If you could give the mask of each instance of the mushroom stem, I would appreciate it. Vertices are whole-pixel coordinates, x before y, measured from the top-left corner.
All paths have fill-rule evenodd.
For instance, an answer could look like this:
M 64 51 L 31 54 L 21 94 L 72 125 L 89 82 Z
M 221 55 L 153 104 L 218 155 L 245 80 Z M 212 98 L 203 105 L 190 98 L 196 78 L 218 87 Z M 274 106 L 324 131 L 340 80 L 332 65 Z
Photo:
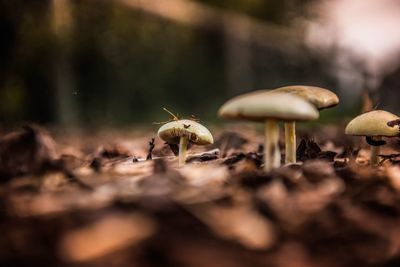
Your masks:
M 186 156 L 188 141 L 188 137 L 186 136 L 182 136 L 181 138 L 180 136 L 179 149 L 178 166 L 180 167 L 184 165 L 186 161 Z
M 280 152 L 278 143 L 279 141 L 279 130 L 277 122 L 274 120 L 267 120 L 265 124 L 265 136 L 264 159 L 264 170 L 267 172 L 271 171 L 274 168 L 276 168 L 280 166 Z
M 293 121 L 291 122 L 285 122 L 284 126 L 285 128 L 285 163 L 288 164 L 296 163 L 296 139 L 295 126 L 295 122 Z
M 371 160 L 371 165 L 377 165 L 379 164 L 379 160 L 380 148 L 382 146 L 371 146 L 371 157 L 370 162 Z M 375 136 L 374 141 L 381 141 L 382 139 L 382 137 L 376 137 Z

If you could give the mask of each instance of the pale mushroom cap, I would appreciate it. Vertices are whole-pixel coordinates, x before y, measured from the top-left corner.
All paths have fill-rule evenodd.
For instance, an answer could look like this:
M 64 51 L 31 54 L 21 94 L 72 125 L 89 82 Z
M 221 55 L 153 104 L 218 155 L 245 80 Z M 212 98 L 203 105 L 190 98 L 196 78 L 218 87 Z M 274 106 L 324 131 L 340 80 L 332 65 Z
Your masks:
M 209 130 L 198 122 L 191 120 L 178 120 L 176 121 L 172 121 L 161 126 L 158 132 L 158 136 L 163 140 L 169 143 L 175 144 L 179 144 L 180 137 L 187 136 L 190 142 L 197 145 L 206 145 L 214 143 L 213 137 Z
M 301 121 L 314 120 L 319 117 L 319 113 L 314 106 L 302 98 L 294 95 L 282 93 L 276 93 L 272 94 L 267 90 L 261 90 L 238 96 L 228 101 L 219 109 L 218 114 L 220 117 L 230 119 L 240 119 L 256 121 L 264 121 L 268 119 L 274 119 L 288 121 Z
M 270 92 L 288 93 L 296 95 L 301 97 L 305 99 L 315 106 L 319 110 L 335 106 L 339 103 L 339 99 L 337 95 L 330 90 L 318 87 L 310 86 L 294 85 L 296 86 L 291 86 L 281 87 L 276 89 Z
M 360 115 L 350 121 L 346 127 L 345 132 L 347 135 L 366 136 L 382 136 L 391 137 L 400 135 L 400 130 L 398 126 L 391 127 L 387 125 L 388 122 L 400 119 L 399 117 L 389 112 L 381 110 L 375 110 Z

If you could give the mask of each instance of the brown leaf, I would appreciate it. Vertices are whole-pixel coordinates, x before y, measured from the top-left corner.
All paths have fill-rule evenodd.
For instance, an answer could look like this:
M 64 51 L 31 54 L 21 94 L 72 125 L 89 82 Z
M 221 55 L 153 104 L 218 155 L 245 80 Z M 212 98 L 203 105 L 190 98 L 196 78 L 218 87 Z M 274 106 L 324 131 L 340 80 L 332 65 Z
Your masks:
M 219 155 L 219 150 L 217 149 L 213 150 L 208 152 L 202 153 L 199 155 L 193 155 L 188 157 L 186 161 L 186 163 L 199 162 L 211 161 L 212 160 L 218 159 Z
M 318 157 L 322 150 L 321 149 L 312 139 L 302 139 L 297 149 L 296 154 L 297 160 L 302 161 L 304 161 L 310 159 L 314 159 Z
M 233 132 L 223 132 L 220 137 L 215 141 L 214 146 L 215 147 L 219 148 L 221 151 L 221 153 L 224 157 L 228 150 L 234 149 L 238 149 L 248 142 L 248 140 L 246 139 L 241 135 L 237 133 Z
M 201 208 L 192 210 L 195 215 L 201 220 L 211 227 L 211 228 L 215 233 L 223 238 L 234 240 L 239 243 L 250 249 L 259 250 L 266 250 L 270 248 L 275 244 L 277 236 L 273 224 L 263 217 L 250 207 L 243 206 L 233 207 L 226 207 L 210 206 L 203 209 Z
M 56 155 L 55 148 L 55 143 L 51 136 L 42 128 L 36 125 L 27 125 L 23 130 L 10 133 L 0 139 L 0 176 L 5 177 L 9 177 L 40 172 L 44 167 L 44 166 L 49 164 L 54 160 Z
M 61 239 L 59 247 L 59 252 L 64 260 L 75 262 L 87 262 L 129 246 L 136 245 L 153 234 L 156 228 L 155 222 L 148 217 L 141 214 L 123 215 L 116 214 L 101 219 L 94 223 L 69 232 Z

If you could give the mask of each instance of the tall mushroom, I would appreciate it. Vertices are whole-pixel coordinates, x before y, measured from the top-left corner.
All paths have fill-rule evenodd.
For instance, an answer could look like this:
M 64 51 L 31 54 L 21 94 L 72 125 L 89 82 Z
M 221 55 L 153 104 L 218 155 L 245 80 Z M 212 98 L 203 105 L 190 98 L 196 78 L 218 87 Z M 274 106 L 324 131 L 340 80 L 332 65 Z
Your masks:
M 400 130 L 398 125 L 392 125 L 391 122 L 396 121 L 400 119 L 399 117 L 389 112 L 381 110 L 375 110 L 360 115 L 355 118 L 348 123 L 345 130 L 345 134 L 349 135 L 360 136 L 366 136 L 367 143 L 371 145 L 371 164 L 376 166 L 379 162 L 380 146 L 381 146 L 387 143 L 381 137 L 391 137 L 400 136 Z
M 287 86 L 278 88 L 269 92 L 274 93 L 287 93 L 295 95 L 303 98 L 315 106 L 319 110 L 329 108 L 335 106 L 339 103 L 339 99 L 337 95 L 329 90 L 323 88 L 311 86 L 293 85 L 295 86 Z M 288 121 L 284 123 L 285 131 L 285 163 L 296 163 L 296 140 L 295 125 L 295 121 Z
M 187 148 L 189 142 L 198 145 L 206 145 L 214 143 L 213 137 L 209 130 L 198 122 L 191 120 L 183 119 L 181 120 L 175 120 L 167 123 L 160 127 L 158 134 L 159 138 L 170 144 L 179 144 L 179 155 L 178 162 L 179 166 L 185 165 Z
M 284 93 L 276 93 L 272 94 L 266 90 L 262 90 L 238 96 L 228 101 L 222 105 L 218 112 L 219 117 L 230 119 L 240 119 L 261 122 L 265 122 L 264 170 L 267 171 L 280 166 L 280 153 L 278 144 L 279 138 L 279 130 L 277 121 L 301 121 L 314 120 L 318 118 L 319 114 L 315 107 L 300 97 Z

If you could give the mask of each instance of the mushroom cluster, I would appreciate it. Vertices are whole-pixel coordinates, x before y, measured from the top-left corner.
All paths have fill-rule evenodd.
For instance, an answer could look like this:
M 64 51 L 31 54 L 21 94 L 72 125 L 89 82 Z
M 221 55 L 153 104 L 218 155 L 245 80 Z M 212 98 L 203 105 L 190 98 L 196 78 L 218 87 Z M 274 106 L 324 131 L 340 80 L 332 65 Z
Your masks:
M 305 121 L 318 119 L 319 115 L 314 106 L 300 97 L 294 95 L 282 93 L 272 93 L 267 90 L 260 90 L 252 93 L 241 95 L 230 100 L 221 107 L 218 112 L 219 116 L 226 119 L 240 119 L 265 123 L 264 167 L 265 171 L 269 171 L 280 166 L 281 162 L 280 155 L 280 150 L 278 145 L 279 139 L 279 134 L 278 121 Z
M 271 90 L 259 90 L 237 96 L 229 100 L 221 106 L 218 112 L 219 117 L 226 119 L 244 120 L 265 123 L 264 170 L 267 172 L 281 165 L 281 155 L 279 145 L 279 122 L 283 122 L 285 131 L 285 164 L 291 164 L 296 163 L 296 122 L 315 120 L 319 118 L 319 111 L 338 105 L 340 100 L 337 95 L 329 90 L 313 86 L 296 85 L 282 87 Z M 382 137 L 400 137 L 400 117 L 384 110 L 375 110 L 360 115 L 349 122 L 345 130 L 346 135 L 365 136 L 367 142 L 371 147 L 371 165 L 379 165 L 380 146 L 386 144 Z M 179 166 L 185 164 L 188 144 L 204 145 L 213 144 L 213 137 L 208 129 L 194 120 L 179 119 L 174 115 L 174 120 L 163 125 L 158 132 L 159 138 L 170 144 L 179 144 Z
M 278 146 L 279 136 L 277 121 L 283 121 L 285 125 L 285 163 L 290 164 L 296 162 L 296 145 L 295 122 L 300 121 L 304 121 L 315 120 L 319 118 L 318 110 L 334 106 L 339 103 L 338 97 L 332 92 L 323 88 L 308 86 L 288 86 L 270 90 L 261 90 L 241 95 L 234 98 L 223 104 L 217 113 L 221 118 L 232 119 L 240 119 L 265 122 L 266 127 L 265 136 L 264 167 L 265 171 L 269 171 L 280 166 L 280 151 Z

